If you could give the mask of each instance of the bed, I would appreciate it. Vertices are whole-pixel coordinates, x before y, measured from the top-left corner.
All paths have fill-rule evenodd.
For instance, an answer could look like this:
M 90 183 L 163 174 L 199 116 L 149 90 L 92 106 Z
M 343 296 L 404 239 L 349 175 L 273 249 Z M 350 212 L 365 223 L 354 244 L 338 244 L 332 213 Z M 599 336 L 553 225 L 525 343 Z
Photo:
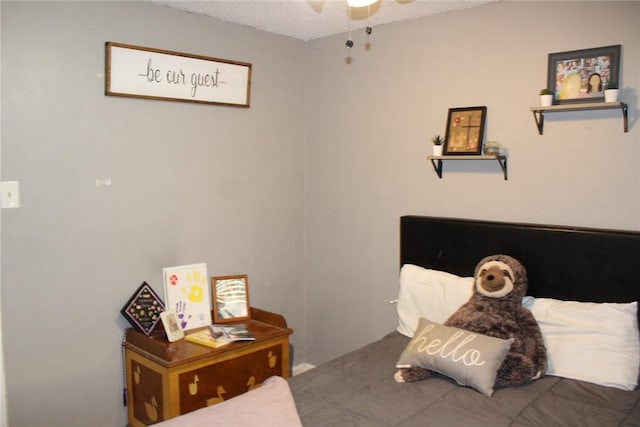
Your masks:
M 397 330 L 366 346 L 290 379 L 289 384 L 303 426 L 573 426 L 640 426 L 640 391 L 636 390 L 638 371 L 638 327 L 636 302 L 640 292 L 637 263 L 640 259 L 640 233 L 636 232 L 414 216 L 405 216 L 400 219 L 400 265 L 443 273 L 454 282 L 472 276 L 474 267 L 484 256 L 502 253 L 513 256 L 526 266 L 529 280 L 528 293 L 534 304 L 552 301 L 569 312 L 568 323 L 584 315 L 597 323 L 607 323 L 621 313 L 590 314 L 602 308 L 624 311 L 623 347 L 630 343 L 623 356 L 613 349 L 593 360 L 588 357 L 600 350 L 581 350 L 582 339 L 593 335 L 578 331 L 562 336 L 560 341 L 576 340 L 575 348 L 564 361 L 554 354 L 555 373 L 523 386 L 499 389 L 490 397 L 439 374 L 426 380 L 412 383 L 398 383 L 394 380 L 395 364 L 411 338 L 397 331 L 403 327 L 401 318 Z M 631 357 L 623 384 L 609 384 L 617 374 L 616 370 Z M 561 376 L 561 362 L 578 367 L 577 379 Z M 573 316 L 571 301 L 591 302 L 595 304 L 578 304 L 579 312 Z M 553 334 L 544 329 L 545 343 Z M 629 371 L 634 368 L 633 378 L 629 380 Z M 399 317 L 405 308 L 399 306 Z
M 385 426 L 547 426 L 640 426 L 640 392 L 637 388 L 640 359 L 637 303 L 640 291 L 637 263 L 640 259 L 640 232 L 635 232 L 413 216 L 400 218 L 400 279 L 398 299 L 398 325 L 395 331 L 383 331 L 379 340 L 287 380 L 273 376 L 259 388 L 224 402 L 161 423 L 162 427 L 235 426 L 313 427 L 318 426 Z M 465 300 L 476 265 L 484 256 L 508 253 L 526 266 L 529 285 L 523 304 L 533 312 L 540 325 L 549 357 L 549 374 L 526 385 L 497 389 L 488 395 L 471 386 L 463 386 L 441 373 L 419 382 L 399 383 L 394 380 L 397 361 L 411 340 L 417 317 L 426 316 L 441 322 Z

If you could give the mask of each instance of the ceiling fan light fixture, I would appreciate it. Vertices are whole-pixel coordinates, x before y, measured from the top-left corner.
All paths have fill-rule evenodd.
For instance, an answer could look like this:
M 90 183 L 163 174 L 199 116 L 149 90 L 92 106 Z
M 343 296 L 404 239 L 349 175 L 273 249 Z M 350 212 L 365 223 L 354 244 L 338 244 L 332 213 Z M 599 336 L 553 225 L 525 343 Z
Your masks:
M 347 0 L 348 5 L 351 7 L 361 7 L 368 6 L 374 3 L 379 0 Z

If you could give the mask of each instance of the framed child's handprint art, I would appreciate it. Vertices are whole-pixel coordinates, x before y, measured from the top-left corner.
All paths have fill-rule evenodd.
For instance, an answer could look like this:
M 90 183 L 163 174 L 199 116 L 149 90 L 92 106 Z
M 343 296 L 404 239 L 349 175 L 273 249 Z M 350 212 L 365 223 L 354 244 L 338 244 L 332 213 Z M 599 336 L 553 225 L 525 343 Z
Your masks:
M 207 270 L 206 263 L 188 265 L 164 268 L 163 273 L 165 300 L 167 310 L 175 312 L 180 328 L 185 331 L 199 327 L 211 325 L 211 303 L 210 290 L 208 285 Z

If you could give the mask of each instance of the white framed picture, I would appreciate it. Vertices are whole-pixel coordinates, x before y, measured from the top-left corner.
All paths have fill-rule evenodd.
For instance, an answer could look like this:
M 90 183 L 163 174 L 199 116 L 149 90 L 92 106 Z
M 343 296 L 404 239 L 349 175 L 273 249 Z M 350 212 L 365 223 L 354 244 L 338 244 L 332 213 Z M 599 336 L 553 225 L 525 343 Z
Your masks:
M 163 275 L 166 310 L 175 312 L 180 328 L 185 331 L 199 327 L 211 325 L 211 296 L 207 276 L 207 267 L 205 263 L 187 265 L 164 268 Z
M 180 326 L 179 321 L 175 312 L 171 311 L 165 311 L 160 314 L 160 316 L 169 342 L 173 342 L 183 338 L 184 336 L 184 332 Z

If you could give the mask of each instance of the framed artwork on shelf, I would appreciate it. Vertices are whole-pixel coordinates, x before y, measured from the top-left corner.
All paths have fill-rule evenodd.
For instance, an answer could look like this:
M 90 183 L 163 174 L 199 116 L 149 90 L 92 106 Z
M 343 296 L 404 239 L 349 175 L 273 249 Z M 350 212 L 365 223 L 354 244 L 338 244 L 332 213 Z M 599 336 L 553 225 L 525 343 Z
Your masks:
M 586 103 L 593 102 L 604 102 L 604 89 L 619 83 L 619 76 L 621 49 L 621 44 L 602 47 L 554 53 L 549 54 L 548 61 L 548 68 L 547 87 L 554 92 L 554 104 Z
M 210 293 L 207 281 L 207 266 L 203 263 L 164 268 L 163 270 L 164 290 L 167 310 L 175 312 L 180 328 L 185 331 L 199 327 L 211 325 L 211 308 Z
M 214 323 L 228 323 L 245 321 L 250 319 L 249 291 L 248 276 L 245 274 L 239 275 L 211 277 L 211 286 L 213 298 Z
M 164 305 L 161 299 L 147 283 L 143 282 L 127 302 L 121 309 L 121 313 L 135 329 L 147 335 L 151 334 L 161 318 L 161 314 L 164 310 Z
M 445 155 L 480 155 L 482 150 L 485 123 L 487 110 L 487 106 L 478 106 L 476 107 L 450 108 L 448 114 L 445 142 L 443 153 Z

